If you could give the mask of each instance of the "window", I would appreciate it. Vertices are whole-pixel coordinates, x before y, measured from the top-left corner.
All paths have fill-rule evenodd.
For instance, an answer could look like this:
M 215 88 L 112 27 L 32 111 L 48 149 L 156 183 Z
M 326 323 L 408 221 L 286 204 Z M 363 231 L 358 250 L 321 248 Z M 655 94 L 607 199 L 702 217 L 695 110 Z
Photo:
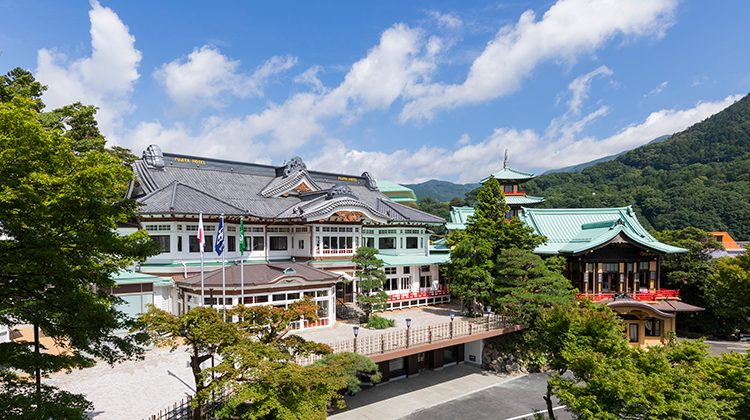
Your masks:
M 420 288 L 430 288 L 432 285 L 432 278 L 429 274 L 425 276 L 420 276 Z
M 662 329 L 662 320 L 655 318 L 651 317 L 646 320 L 645 326 L 645 336 L 650 337 L 660 337 Z
M 649 270 L 649 262 L 640 262 L 639 265 L 639 269 L 642 270 Z
M 386 267 L 384 268 L 385 274 L 397 274 L 397 268 L 395 267 Z
M 619 270 L 619 263 L 603 263 L 602 266 L 602 270 L 606 272 L 618 272 Z
M 227 226 L 227 231 L 230 232 L 235 232 L 237 231 L 237 227 L 235 226 Z
M 298 243 L 298 249 L 304 249 L 304 245 L 305 241 L 303 240 L 299 240 Z
M 503 186 L 504 190 L 504 194 L 505 193 L 513 192 L 513 185 L 505 185 Z
M 430 266 L 428 265 L 425 265 L 421 266 L 421 272 L 430 272 Z
M 170 251 L 170 236 L 168 235 L 153 235 L 152 237 L 151 235 L 151 240 L 160 244 L 161 246 L 161 253 L 169 253 Z
M 291 228 L 289 227 L 268 227 L 267 230 L 268 232 L 287 233 L 291 232 Z
M 255 251 L 260 251 L 264 250 L 264 237 L 260 236 L 256 236 L 252 237 L 253 242 L 252 245 L 252 250 Z
M 182 252 L 182 236 L 178 236 L 177 239 L 177 250 L 178 252 Z
M 279 237 L 271 236 L 273 237 L 269 237 L 269 250 L 274 251 L 282 251 L 287 250 L 287 237 Z
M 397 229 L 381 229 L 379 232 L 379 234 L 383 235 L 390 234 L 395 234 L 397 233 Z
M 410 272 L 410 267 L 408 266 L 404 266 L 403 269 L 403 274 L 409 274 Z
M 379 249 L 396 249 L 396 242 L 395 237 L 387 237 L 383 238 L 379 238 Z
M 638 331 L 639 325 L 636 323 L 632 323 L 630 324 L 629 325 L 629 342 L 633 343 L 637 343 L 638 341 Z
M 409 249 L 417 249 L 418 247 L 418 237 L 407 237 L 406 240 L 406 248 Z
M 399 280 L 401 281 L 401 287 L 399 287 L 403 290 L 410 290 L 411 288 L 411 278 L 409 277 L 403 277 Z
M 205 247 L 204 251 L 205 253 L 209 253 L 213 252 L 214 248 L 213 236 L 211 235 L 205 235 Z
M 587 266 L 588 267 L 587 270 L 589 272 L 593 272 L 594 270 L 594 264 L 592 263 L 588 263 Z
M 172 226 L 168 225 L 158 225 L 148 224 L 150 225 L 145 225 L 145 230 L 148 231 L 170 231 Z
M 366 237 L 365 240 L 365 246 L 367 247 L 374 248 L 375 246 L 375 239 L 372 237 Z
M 384 282 L 384 290 L 398 290 L 398 279 L 396 278 L 387 278 Z
M 236 245 L 237 243 L 236 236 L 227 236 L 227 251 L 230 252 L 236 252 Z

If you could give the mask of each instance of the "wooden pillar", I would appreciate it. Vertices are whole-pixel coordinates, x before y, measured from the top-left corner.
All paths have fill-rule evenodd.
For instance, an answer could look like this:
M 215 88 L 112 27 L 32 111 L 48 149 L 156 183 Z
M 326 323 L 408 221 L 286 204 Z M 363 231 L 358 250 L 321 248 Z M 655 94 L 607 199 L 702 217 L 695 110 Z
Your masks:
M 418 374 L 418 355 L 416 354 L 412 354 L 414 355 L 407 356 L 407 376 L 414 376 Z
M 379 362 L 377 365 L 379 370 L 382 375 L 381 383 L 389 382 L 390 378 L 390 365 L 389 361 L 382 361 L 384 362 Z
M 432 353 L 430 360 L 430 369 L 439 369 L 443 367 L 443 349 L 436 349 L 438 350 L 433 350 Z

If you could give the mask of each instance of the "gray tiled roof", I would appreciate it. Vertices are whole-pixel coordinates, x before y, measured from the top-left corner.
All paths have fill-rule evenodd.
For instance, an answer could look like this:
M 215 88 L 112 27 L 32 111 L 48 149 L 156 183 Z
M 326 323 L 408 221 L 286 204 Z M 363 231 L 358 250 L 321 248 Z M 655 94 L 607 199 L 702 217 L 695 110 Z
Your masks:
M 272 286 L 278 283 L 279 288 L 285 286 L 283 280 L 293 278 L 300 278 L 307 282 L 320 283 L 336 282 L 343 275 L 319 269 L 300 263 L 288 262 L 290 263 L 264 263 L 244 264 L 244 284 L 246 289 L 259 286 Z M 238 288 L 241 284 L 241 266 L 232 264 L 225 267 L 225 283 L 227 288 Z M 222 286 L 222 270 L 214 270 L 204 274 L 204 286 L 206 290 L 210 287 L 216 288 Z M 200 287 L 201 277 L 200 274 L 182 280 L 176 280 L 176 284 L 183 287 Z
M 381 192 L 367 188 L 365 180 L 360 177 L 302 170 L 286 178 L 282 178 L 279 168 L 261 165 L 205 160 L 206 166 L 175 163 L 165 153 L 167 164 L 162 170 L 149 167 L 142 161 L 136 161 L 133 165 L 134 171 L 144 195 L 135 198 L 145 205 L 141 212 L 154 214 L 159 213 L 212 214 L 243 215 L 267 219 L 303 219 L 319 217 L 337 206 L 350 208 L 355 207 L 366 209 L 374 215 L 393 222 L 404 222 L 434 224 L 445 223 L 443 219 L 392 201 Z M 306 176 L 314 184 L 309 187 L 327 190 L 343 182 L 355 198 L 343 196 L 327 200 L 322 196 L 299 194 L 290 188 Z M 289 192 L 288 197 L 264 197 L 260 192 L 273 189 L 275 195 Z M 305 211 L 301 215 L 293 210 L 300 207 Z M 282 186 L 289 187 L 286 192 Z

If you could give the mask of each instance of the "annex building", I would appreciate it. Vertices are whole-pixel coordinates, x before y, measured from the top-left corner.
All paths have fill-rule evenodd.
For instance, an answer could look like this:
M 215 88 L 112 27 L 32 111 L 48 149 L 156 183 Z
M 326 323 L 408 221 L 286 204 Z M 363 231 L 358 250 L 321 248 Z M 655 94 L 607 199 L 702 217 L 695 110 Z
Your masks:
M 384 260 L 389 309 L 449 302 L 450 297 L 438 266 L 450 257 L 444 253 L 431 254 L 429 226 L 444 224 L 443 219 L 396 202 L 380 191 L 376 182 L 367 172 L 357 175 L 311 171 L 298 156 L 281 166 L 253 164 L 162 152 L 158 146 L 152 144 L 132 166 L 135 176 L 126 194 L 141 205 L 138 217 L 131 229 L 146 229 L 153 240 L 161 244 L 161 253 L 148 259 L 140 268 L 140 273 L 159 277 L 159 282 L 150 277 L 143 287 L 129 281 L 128 289 L 140 294 L 139 302 L 146 300 L 177 315 L 202 304 L 237 305 L 243 295 L 245 304 L 270 304 L 285 306 L 305 295 L 312 296 L 321 308 L 321 318 L 329 325 L 335 322 L 335 306 L 353 303 L 357 288 L 352 258 L 359 246 L 378 248 L 380 259 Z M 204 256 L 204 302 L 200 301 L 200 252 L 197 232 L 201 213 L 206 237 Z M 214 250 L 219 220 L 223 216 L 226 254 L 220 257 Z M 222 257 L 226 260 L 226 292 L 220 287 Z M 241 253 L 239 243 L 240 220 L 244 223 L 245 253 Z M 244 265 L 245 289 L 236 280 L 241 259 Z M 209 301 L 209 288 L 213 289 L 214 302 Z M 114 294 L 128 295 L 119 287 Z

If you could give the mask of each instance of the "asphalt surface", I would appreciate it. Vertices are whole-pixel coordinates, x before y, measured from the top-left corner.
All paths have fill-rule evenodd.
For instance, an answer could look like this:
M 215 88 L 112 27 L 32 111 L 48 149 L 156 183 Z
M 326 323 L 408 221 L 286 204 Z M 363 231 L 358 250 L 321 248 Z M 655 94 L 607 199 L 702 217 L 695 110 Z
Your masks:
M 408 420 L 438 420 L 473 419 L 511 420 L 533 419 L 533 412 L 546 412 L 546 406 L 542 397 L 545 392 L 548 375 L 540 373 L 536 373 L 517 378 L 507 382 L 481 390 L 451 401 L 425 409 L 421 410 L 402 418 Z M 571 420 L 572 416 L 555 400 L 555 415 L 558 420 Z

